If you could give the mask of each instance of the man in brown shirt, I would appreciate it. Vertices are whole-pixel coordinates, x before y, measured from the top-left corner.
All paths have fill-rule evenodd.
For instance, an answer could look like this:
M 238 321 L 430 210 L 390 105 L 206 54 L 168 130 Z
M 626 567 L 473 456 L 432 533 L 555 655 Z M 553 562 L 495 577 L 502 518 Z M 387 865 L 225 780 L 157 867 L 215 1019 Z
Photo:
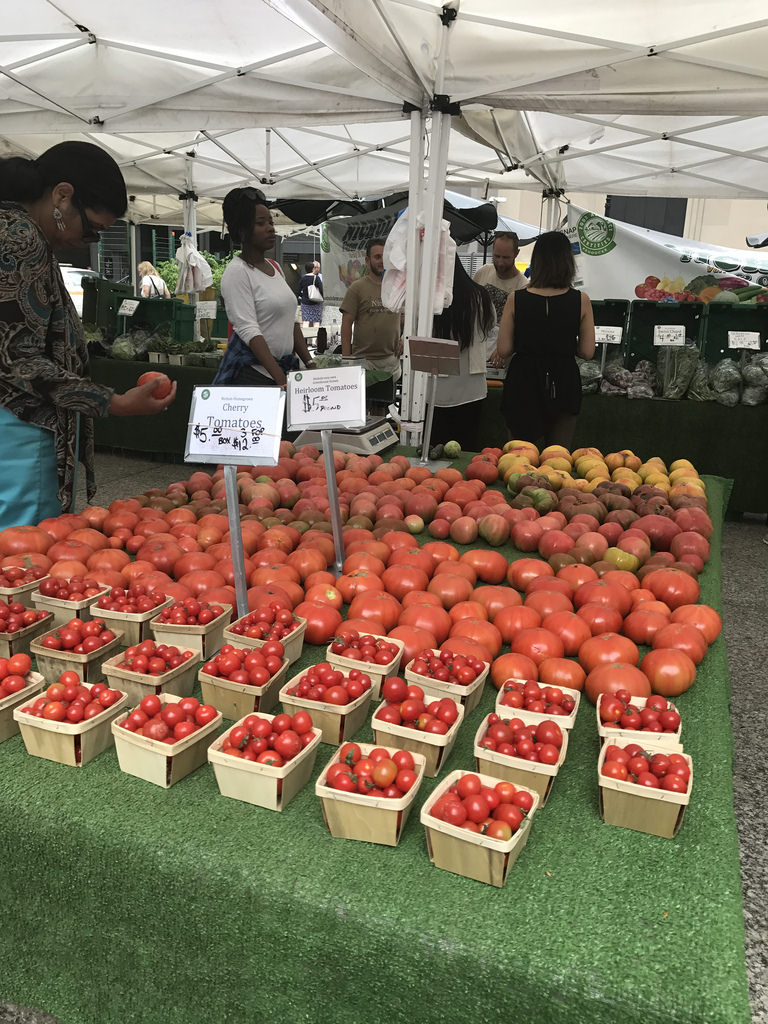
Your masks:
M 496 233 L 494 240 L 492 254 L 492 264 L 486 264 L 478 269 L 472 279 L 478 284 L 485 286 L 493 286 L 508 294 L 513 291 L 526 288 L 529 283 L 528 279 L 516 268 L 515 261 L 519 253 L 519 238 L 514 232 Z

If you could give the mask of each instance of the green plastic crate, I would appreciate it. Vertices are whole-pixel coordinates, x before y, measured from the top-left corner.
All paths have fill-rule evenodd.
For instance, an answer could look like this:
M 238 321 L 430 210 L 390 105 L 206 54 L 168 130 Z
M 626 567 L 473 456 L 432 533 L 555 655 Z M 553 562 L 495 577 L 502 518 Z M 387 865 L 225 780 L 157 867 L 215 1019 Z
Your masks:
M 633 371 L 640 360 L 648 360 L 656 364 L 657 348 L 654 344 L 654 327 L 662 325 L 684 325 L 686 338 L 691 340 L 701 349 L 701 334 L 706 304 L 699 302 L 659 302 L 651 300 L 633 300 L 631 304 L 627 341 L 625 349 L 624 365 Z
M 154 332 L 157 328 L 167 325 L 173 340 L 181 343 L 194 341 L 195 313 L 194 307 L 175 299 L 155 299 L 141 299 L 132 317 L 120 317 L 120 327 L 122 332 L 132 327 L 142 327 Z
M 729 357 L 739 359 L 743 350 L 729 348 L 728 331 L 755 332 L 760 334 L 760 351 L 768 351 L 768 303 L 742 304 L 713 302 L 707 305 L 702 328 L 702 356 L 708 364 L 713 365 L 723 358 Z
M 100 328 L 108 338 L 113 338 L 118 332 L 118 309 L 124 299 L 133 297 L 133 289 L 130 283 L 119 283 L 104 278 L 85 276 L 82 281 L 83 291 L 83 303 L 82 322 L 88 324 L 93 324 Z

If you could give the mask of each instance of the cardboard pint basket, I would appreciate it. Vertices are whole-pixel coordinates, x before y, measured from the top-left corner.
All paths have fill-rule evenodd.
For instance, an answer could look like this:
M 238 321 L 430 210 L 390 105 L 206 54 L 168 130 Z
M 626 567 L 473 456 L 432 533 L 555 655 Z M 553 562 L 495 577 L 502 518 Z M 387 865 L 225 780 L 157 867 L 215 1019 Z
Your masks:
M 206 660 L 222 646 L 224 631 L 230 621 L 232 610 L 232 604 L 219 603 L 223 610 L 221 615 L 204 625 L 186 625 L 160 621 L 157 614 L 150 620 L 149 627 L 156 642 L 185 649 L 192 649 L 198 654 L 200 659 Z
M 519 717 L 526 725 L 534 725 L 548 719 L 556 721 L 563 730 L 570 730 L 575 724 L 581 698 L 581 691 L 565 687 L 558 687 L 564 694 L 573 698 L 575 702 L 572 712 L 568 715 L 554 715 L 550 712 L 536 712 L 528 711 L 522 708 L 517 708 L 501 703 L 506 692 L 504 686 L 509 682 L 525 682 L 525 680 L 517 679 L 507 679 L 498 692 L 495 704 L 495 711 L 501 718 L 508 720 Z
M 220 793 L 224 796 L 276 811 L 282 811 L 309 781 L 313 771 L 321 738 L 320 730 L 312 728 L 313 740 L 297 755 L 283 766 L 278 767 L 234 757 L 222 751 L 224 741 L 230 730 L 226 730 L 208 747 L 208 760 L 212 764 Z M 275 716 L 259 712 L 260 716 L 271 721 Z M 234 724 L 233 729 L 245 721 L 246 715 Z
M 122 634 L 115 632 L 115 638 L 103 646 L 87 654 L 77 654 L 70 650 L 55 650 L 44 647 L 42 641 L 55 630 L 47 632 L 33 639 L 30 645 L 30 653 L 36 660 L 38 669 L 49 683 L 57 681 L 62 672 L 69 670 L 76 672 L 83 683 L 89 686 L 104 679 L 103 664 L 117 652 L 121 644 Z
M 285 679 L 289 662 L 284 658 L 280 669 L 261 687 L 238 683 L 206 673 L 201 669 L 197 675 L 201 685 L 203 702 L 211 704 L 221 712 L 224 718 L 235 721 L 250 713 L 256 712 L 262 714 L 269 711 L 276 705 L 280 689 Z
M 567 751 L 569 734 L 567 729 L 561 729 L 563 739 L 558 761 L 553 765 L 529 761 L 524 758 L 498 752 L 481 747 L 481 741 L 488 728 L 487 718 L 480 724 L 474 739 L 474 753 L 478 772 L 486 772 L 501 780 L 508 781 L 537 793 L 542 808 L 546 803 L 559 770 L 564 761 Z M 551 719 L 560 726 L 558 718 Z
M 49 612 L 53 615 L 52 626 L 62 625 L 74 618 L 79 618 L 85 622 L 92 618 L 92 609 L 101 596 L 109 593 L 111 587 L 105 587 L 97 593 L 80 601 L 72 601 L 41 595 L 38 589 L 32 592 L 31 599 L 36 608 Z
M 49 612 L 44 618 L 12 633 L 0 633 L 0 657 L 9 658 L 16 654 L 22 653 L 29 654 L 31 641 L 51 629 L 53 624 L 52 616 Z
M 348 793 L 326 786 L 327 771 L 339 758 L 337 749 L 316 782 L 315 791 L 321 802 L 325 822 L 333 837 L 371 842 L 382 845 L 397 846 L 424 776 L 425 760 L 421 755 L 414 753 L 413 757 L 418 778 L 411 790 L 399 799 L 369 796 L 358 793 Z M 375 745 L 360 743 L 362 756 L 367 757 Z M 388 745 L 389 754 L 400 748 Z
M 115 703 L 92 718 L 77 723 L 49 721 L 24 712 L 18 707 L 12 712 L 18 725 L 28 754 L 66 765 L 80 767 L 88 763 L 113 744 L 111 725 L 117 716 L 122 716 L 129 702 L 127 695 L 123 694 Z
M 116 631 L 122 631 L 122 645 L 126 647 L 136 645 L 147 639 L 151 639 L 150 624 L 151 620 L 157 616 L 162 609 L 173 603 L 172 597 L 167 599 L 153 608 L 143 612 L 126 612 L 101 608 L 95 609 L 97 615 L 106 622 L 109 627 Z
M 307 620 L 295 615 L 296 625 L 289 633 L 279 641 L 283 644 L 285 657 L 291 665 L 302 655 L 304 637 L 307 626 Z M 223 642 L 228 643 L 240 648 L 261 648 L 268 641 L 246 636 L 233 631 L 233 627 L 239 625 L 246 616 L 232 622 L 223 632 Z
M 313 723 L 322 733 L 322 742 L 336 746 L 354 736 L 365 723 L 372 698 L 372 688 L 368 689 L 359 697 L 344 705 L 337 705 L 308 699 L 295 695 L 291 695 L 288 691 L 298 684 L 303 673 L 297 673 L 280 689 L 279 699 L 286 712 L 292 714 L 299 710 L 306 710 L 312 718 Z
M 147 695 L 157 695 L 163 692 L 181 697 L 192 696 L 198 662 L 195 654 L 180 665 L 160 675 L 143 674 L 120 667 L 125 655 L 121 652 L 103 663 L 102 670 L 111 687 L 126 692 L 131 702 L 137 704 Z
M 682 746 L 674 750 L 670 743 L 643 742 L 643 748 L 650 753 L 683 753 L 691 772 L 686 793 L 679 793 L 646 787 L 635 783 L 608 778 L 601 774 L 607 746 L 614 742 L 612 737 L 603 743 L 598 760 L 599 807 L 601 816 L 605 823 L 631 829 L 664 838 L 674 838 L 681 825 L 685 810 L 689 802 L 693 784 L 693 771 L 691 758 L 683 752 Z M 634 742 L 631 737 L 618 745 Z
M 670 749 L 677 750 L 680 746 L 682 721 L 676 732 L 664 732 L 658 733 L 645 730 L 635 730 L 609 726 L 602 722 L 600 714 L 601 704 L 604 694 L 600 694 L 596 706 L 596 716 L 598 733 L 602 741 L 615 742 L 621 744 L 636 742 L 644 746 L 648 740 L 654 744 L 663 744 Z M 641 710 L 646 706 L 648 698 L 632 697 L 631 704 Z M 678 708 L 668 699 L 669 708 L 679 713 Z
M 472 879 L 499 887 L 505 884 L 508 874 L 528 840 L 533 816 L 539 806 L 539 794 L 529 790 L 533 798 L 533 806 L 524 819 L 518 831 L 505 841 L 493 839 L 467 830 L 435 818 L 431 813 L 431 809 L 440 797 L 468 771 L 458 770 L 451 773 L 435 788 L 422 807 L 420 817 L 425 829 L 429 858 L 435 866 Z M 497 776 L 484 774 L 478 774 L 483 784 L 492 787 L 502 780 Z
M 8 603 L 15 601 L 19 602 L 27 608 L 33 608 L 32 594 L 39 589 L 39 585 L 43 580 L 48 578 L 48 573 L 46 575 L 27 583 L 21 584 L 14 587 L 0 587 L 0 598 Z
M 387 706 L 385 701 L 375 711 L 371 721 L 375 742 L 380 745 L 397 746 L 414 754 L 418 753 L 425 758 L 425 774 L 428 778 L 437 776 L 447 760 L 454 745 L 465 714 L 464 706 L 456 702 L 458 716 L 446 734 L 435 734 L 377 719 L 376 714 L 380 709 Z
M 490 669 L 490 664 L 485 662 L 485 668 L 477 677 L 474 682 L 465 686 L 459 684 L 441 681 L 428 676 L 419 675 L 411 670 L 412 661 L 405 668 L 404 677 L 409 684 L 416 684 L 422 688 L 426 697 L 437 698 L 450 697 L 464 706 L 465 714 L 469 715 L 479 703 L 482 695 L 484 685 Z M 432 653 L 436 656 L 440 655 L 441 651 L 432 649 Z
M 403 651 L 405 646 L 404 642 L 395 638 L 386 637 L 387 642 L 396 645 L 399 653 L 388 663 L 383 665 L 372 664 L 359 660 L 338 655 L 331 652 L 331 645 L 329 644 L 326 651 L 326 659 L 330 664 L 348 674 L 350 670 L 355 669 L 363 672 L 371 678 L 372 701 L 379 698 L 383 681 L 397 674 L 400 667 Z
M 206 763 L 208 746 L 212 736 L 221 725 L 222 717 L 220 713 L 209 723 L 201 727 L 195 732 L 171 745 L 159 740 L 153 740 L 122 728 L 120 723 L 129 715 L 127 711 L 112 722 L 112 732 L 121 771 L 167 789 Z M 173 694 L 159 693 L 161 704 L 176 703 L 181 699 Z
M 42 675 L 31 671 L 26 678 L 27 685 L 16 693 L 12 694 L 0 699 L 0 744 L 19 732 L 19 726 L 14 717 L 14 710 L 36 699 L 45 685 L 45 681 Z

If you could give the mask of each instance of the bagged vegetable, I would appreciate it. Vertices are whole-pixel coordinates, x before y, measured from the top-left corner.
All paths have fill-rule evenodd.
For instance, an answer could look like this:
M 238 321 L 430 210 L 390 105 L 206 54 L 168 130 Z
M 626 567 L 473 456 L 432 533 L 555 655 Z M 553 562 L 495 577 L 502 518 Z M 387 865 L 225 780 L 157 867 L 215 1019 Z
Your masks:
M 710 384 L 715 392 L 720 393 L 733 389 L 737 390 L 742 381 L 741 373 L 738 364 L 732 359 L 726 358 L 719 361 L 712 369 L 710 376 Z
M 748 386 L 744 388 L 741 398 L 741 403 L 748 406 L 754 406 L 768 402 L 768 383 L 764 386 Z
M 733 388 L 718 392 L 715 392 L 715 399 L 718 403 L 728 407 L 733 407 L 739 403 L 739 393 L 738 388 Z
M 626 393 L 628 398 L 631 399 L 654 398 L 655 396 L 653 387 L 650 384 L 641 382 L 631 384 Z
M 685 397 L 695 401 L 710 401 L 714 399 L 715 395 L 709 383 L 709 369 L 707 365 L 703 360 L 699 360 L 697 367 L 690 383 Z
M 604 380 L 616 387 L 622 390 L 626 390 L 632 382 L 632 376 L 630 371 L 625 368 L 620 358 L 615 358 L 608 361 L 605 366 L 603 373 Z
M 600 393 L 602 394 L 618 396 L 626 396 L 627 392 L 626 389 L 611 383 L 607 380 L 603 379 L 600 385 Z
M 741 373 L 745 384 L 759 387 L 768 385 L 768 353 L 760 353 L 749 357 L 742 368 Z
M 599 363 L 593 360 L 577 360 L 582 388 L 582 392 L 593 392 L 598 390 L 600 381 L 602 377 L 602 372 Z
M 697 349 L 692 341 L 687 339 L 684 347 L 660 347 L 657 358 L 657 367 L 663 381 L 662 394 L 664 398 L 679 399 L 685 395 L 697 367 L 699 355 Z

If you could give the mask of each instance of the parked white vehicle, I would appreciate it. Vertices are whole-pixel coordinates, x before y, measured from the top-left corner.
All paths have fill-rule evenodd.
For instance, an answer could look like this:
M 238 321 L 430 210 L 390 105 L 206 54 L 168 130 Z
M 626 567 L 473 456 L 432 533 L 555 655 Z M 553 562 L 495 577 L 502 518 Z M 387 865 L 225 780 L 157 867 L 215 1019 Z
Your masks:
M 74 267 L 70 265 L 61 265 L 60 269 L 62 273 L 65 285 L 74 303 L 78 315 L 82 317 L 83 303 L 83 292 L 82 281 L 84 277 L 90 277 L 97 278 L 101 276 L 95 270 Z

